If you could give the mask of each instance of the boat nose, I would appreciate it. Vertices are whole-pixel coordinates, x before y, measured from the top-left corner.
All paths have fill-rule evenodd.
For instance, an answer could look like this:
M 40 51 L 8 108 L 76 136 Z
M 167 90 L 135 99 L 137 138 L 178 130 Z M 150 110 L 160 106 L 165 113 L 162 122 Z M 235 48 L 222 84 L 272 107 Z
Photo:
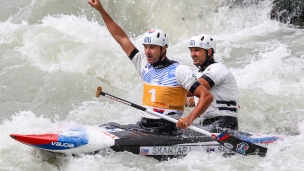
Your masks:
M 10 137 L 14 139 L 16 139 L 17 135 L 16 137 L 16 134 L 10 134 Z

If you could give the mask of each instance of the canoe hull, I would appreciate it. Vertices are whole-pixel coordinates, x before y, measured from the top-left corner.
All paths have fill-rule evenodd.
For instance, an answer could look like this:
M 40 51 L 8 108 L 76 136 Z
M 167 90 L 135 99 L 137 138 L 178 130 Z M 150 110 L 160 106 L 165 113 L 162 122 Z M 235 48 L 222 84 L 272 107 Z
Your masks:
M 117 152 L 127 151 L 135 154 L 152 157 L 160 160 L 175 157 L 184 156 L 193 151 L 198 151 L 206 154 L 215 152 L 225 156 L 230 155 L 234 155 L 235 153 L 221 145 L 216 141 L 206 136 L 191 130 L 179 130 L 175 135 L 155 134 L 144 132 L 136 125 L 120 125 L 116 123 L 110 123 L 99 126 L 79 126 L 49 133 L 35 134 L 11 134 L 10 136 L 17 141 L 22 143 L 42 150 L 65 154 L 69 155 L 83 153 L 95 153 L 107 149 Z M 238 131 L 233 135 L 243 140 L 261 145 L 265 145 L 276 141 L 284 137 L 270 135 L 246 133 Z

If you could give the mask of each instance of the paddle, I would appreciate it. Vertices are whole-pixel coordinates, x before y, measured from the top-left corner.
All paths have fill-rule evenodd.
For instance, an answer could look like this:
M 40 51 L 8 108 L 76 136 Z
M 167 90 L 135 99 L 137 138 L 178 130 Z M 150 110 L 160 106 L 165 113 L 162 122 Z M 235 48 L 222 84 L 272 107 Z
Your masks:
M 235 152 L 245 155 L 259 155 L 264 157 L 266 155 L 267 149 L 267 148 L 248 142 L 240 139 L 236 137 L 232 136 L 228 133 L 212 133 L 191 125 L 187 128 L 200 133 L 212 138 L 225 147 Z M 160 114 L 152 110 L 136 104 L 127 101 L 122 99 L 103 92 L 101 87 L 98 87 L 96 92 L 96 96 L 98 99 L 101 95 L 116 101 L 130 106 L 149 113 L 159 117 L 166 120 L 170 121 L 177 124 L 177 120 L 166 115 Z

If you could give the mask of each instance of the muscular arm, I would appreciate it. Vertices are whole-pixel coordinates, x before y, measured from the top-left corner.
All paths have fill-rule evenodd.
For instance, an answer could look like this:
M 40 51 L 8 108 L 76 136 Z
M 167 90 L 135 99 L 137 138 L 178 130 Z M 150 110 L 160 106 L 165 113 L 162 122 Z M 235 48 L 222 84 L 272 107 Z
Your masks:
M 190 92 L 188 90 L 187 94 L 187 98 L 188 97 L 185 103 L 185 107 L 195 107 L 195 101 L 193 96 L 195 96 Z M 210 89 L 210 85 L 209 84 L 205 79 L 201 78 L 198 79 L 201 84 L 208 90 Z
M 199 98 L 198 104 L 197 105 L 194 109 L 187 117 L 179 119 L 176 125 L 179 128 L 185 129 L 192 124 L 194 120 L 207 110 L 213 100 L 213 97 L 211 93 L 202 85 L 201 85 L 197 87 L 193 94 L 197 97 Z
M 134 49 L 135 47 L 126 34 L 122 29 L 110 16 L 105 10 L 101 4 L 99 0 L 89 0 L 88 3 L 100 13 L 108 29 L 113 38 L 118 42 L 128 57 Z
M 199 79 L 198 79 L 201 84 L 208 90 L 210 89 L 210 85 L 205 79 L 200 77 Z

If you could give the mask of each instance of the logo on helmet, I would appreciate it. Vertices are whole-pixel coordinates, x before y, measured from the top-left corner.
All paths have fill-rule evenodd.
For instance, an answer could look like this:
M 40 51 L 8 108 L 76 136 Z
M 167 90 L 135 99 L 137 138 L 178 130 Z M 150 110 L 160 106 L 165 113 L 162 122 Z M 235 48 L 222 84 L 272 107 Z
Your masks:
M 155 32 L 157 30 L 151 29 L 153 30 L 149 30 L 148 33 L 150 34 Z
M 206 47 L 210 47 L 210 46 L 209 42 L 207 42 L 205 43 Z
M 189 43 L 190 46 L 195 46 L 195 40 L 191 40 Z
M 145 37 L 144 39 L 144 43 L 151 43 L 151 37 Z

